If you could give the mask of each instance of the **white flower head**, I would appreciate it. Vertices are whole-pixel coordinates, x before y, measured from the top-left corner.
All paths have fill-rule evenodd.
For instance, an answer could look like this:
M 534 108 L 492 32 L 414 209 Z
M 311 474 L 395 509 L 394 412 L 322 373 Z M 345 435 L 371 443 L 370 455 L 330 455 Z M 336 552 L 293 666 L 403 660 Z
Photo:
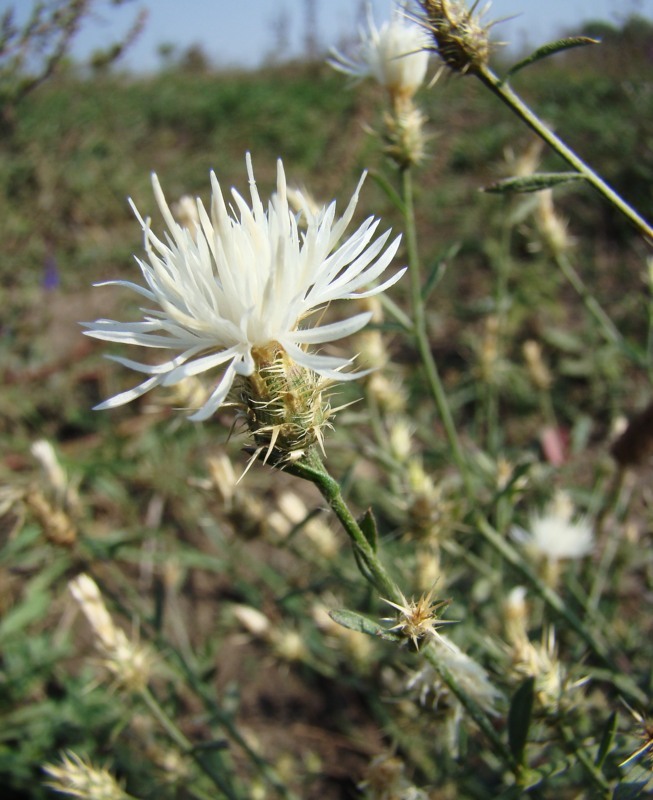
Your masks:
M 374 239 L 380 221 L 370 216 L 352 235 L 339 244 L 354 213 L 364 175 L 342 217 L 336 219 L 334 202 L 315 213 L 306 202 L 301 204 L 302 228 L 289 207 L 285 174 L 280 159 L 277 163 L 277 188 L 266 209 L 261 201 L 254 178 L 250 154 L 246 156 L 251 205 L 233 188 L 232 202 L 228 207 L 215 174 L 211 173 L 212 195 L 210 214 L 197 199 L 198 228 L 195 232 L 175 222 L 155 174 L 153 180 L 155 198 L 169 230 L 161 240 L 131 204 L 143 228 L 147 260 L 138 260 L 146 285 L 121 280 L 108 282 L 130 288 L 148 301 L 142 322 L 124 322 L 102 319 L 86 324 L 87 335 L 110 342 L 135 345 L 170 352 L 170 358 L 155 366 L 112 355 L 110 359 L 148 376 L 144 382 L 100 404 L 97 409 L 113 408 L 135 399 L 157 386 L 173 386 L 186 378 L 215 369 L 223 371 L 207 400 L 189 419 L 206 420 L 225 402 L 237 375 L 248 378 L 274 362 L 281 352 L 286 362 L 329 380 L 350 380 L 361 373 L 343 371 L 353 360 L 308 351 L 308 346 L 324 344 L 355 333 L 366 325 L 372 314 L 362 313 L 331 323 L 300 327 L 307 317 L 325 309 L 331 301 L 376 295 L 397 281 L 405 270 L 400 270 L 380 285 L 365 289 L 382 275 L 398 250 L 400 236 L 388 244 L 390 230 Z
M 566 493 L 558 492 L 544 513 L 531 514 L 528 531 L 518 527 L 512 529 L 512 536 L 528 550 L 543 558 L 553 561 L 582 558 L 590 553 L 594 546 L 594 537 L 592 527 L 588 519 L 584 517 L 574 518 L 574 508 Z
M 361 30 L 361 37 L 356 56 L 351 58 L 334 49 L 328 62 L 333 68 L 359 79 L 371 76 L 390 93 L 393 98 L 401 97 L 408 99 L 413 97 L 425 79 L 428 63 L 429 54 L 427 50 L 428 39 L 423 28 L 405 16 L 401 9 L 395 9 L 392 18 L 377 28 L 368 6 L 368 31 Z

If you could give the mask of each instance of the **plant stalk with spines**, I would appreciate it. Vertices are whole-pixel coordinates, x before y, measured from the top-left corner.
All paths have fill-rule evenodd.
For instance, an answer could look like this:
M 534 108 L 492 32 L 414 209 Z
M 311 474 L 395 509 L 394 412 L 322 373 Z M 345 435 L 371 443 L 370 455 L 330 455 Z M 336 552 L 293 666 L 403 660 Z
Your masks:
M 373 546 L 345 502 L 338 483 L 326 470 L 317 452 L 313 448 L 300 461 L 285 465 L 284 470 L 314 484 L 336 515 L 351 541 L 359 569 L 366 580 L 380 593 L 383 598 L 399 605 L 405 604 L 405 598 L 399 587 L 386 570 Z M 465 691 L 448 668 L 443 663 L 433 645 L 427 642 L 421 650 L 447 687 L 458 700 L 485 735 L 496 753 L 504 762 L 506 767 L 517 773 L 518 769 L 509 750 L 497 732 L 489 716 L 476 700 Z

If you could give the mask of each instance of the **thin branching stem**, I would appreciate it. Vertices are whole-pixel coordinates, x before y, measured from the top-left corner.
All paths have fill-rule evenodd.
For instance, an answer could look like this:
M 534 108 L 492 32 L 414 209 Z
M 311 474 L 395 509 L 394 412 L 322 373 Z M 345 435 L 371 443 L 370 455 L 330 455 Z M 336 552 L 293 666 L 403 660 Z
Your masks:
M 520 97 L 486 65 L 480 65 L 475 68 L 474 73 L 482 83 L 519 117 L 544 141 L 559 155 L 588 181 L 609 203 L 623 214 L 649 241 L 653 242 L 653 227 L 572 150 L 549 128 L 542 121 Z
M 203 771 L 228 800 L 240 800 L 240 795 L 236 793 L 225 775 L 215 769 L 187 738 L 176 724 L 165 711 L 149 688 L 145 687 L 138 693 L 150 712 L 164 729 L 171 740 L 175 743 L 182 753 L 191 756 Z
M 313 449 L 302 460 L 286 466 L 285 470 L 297 476 L 314 483 L 338 518 L 352 542 L 357 563 L 364 577 L 387 599 L 400 604 L 405 604 L 405 596 L 383 566 L 375 549 L 370 543 L 343 498 L 337 481 L 330 476 L 317 453 Z M 464 690 L 454 676 L 443 663 L 436 649 L 430 644 L 426 644 L 421 651 L 445 684 L 486 736 L 497 755 L 503 759 L 507 768 L 514 770 L 518 769 L 512 756 L 484 709 Z
M 607 798 L 612 796 L 610 784 L 588 753 L 579 743 L 577 735 L 564 724 L 560 723 L 557 727 L 561 734 L 567 748 L 574 756 L 582 766 L 598 793 L 592 796 Z
M 555 254 L 555 262 L 560 270 L 579 296 L 588 312 L 597 323 L 607 341 L 617 347 L 639 367 L 648 368 L 648 360 L 630 344 L 626 341 L 614 323 L 594 296 L 572 264 L 565 252 Z
M 435 361 L 429 344 L 421 285 L 420 267 L 414 218 L 412 181 L 409 169 L 404 169 L 402 179 L 402 185 L 405 215 L 406 243 L 411 281 L 411 290 L 414 334 L 430 388 L 443 424 L 454 460 L 460 472 L 468 499 L 473 510 L 477 507 L 476 493 Z M 615 686 L 627 697 L 642 703 L 643 694 L 626 675 L 621 675 L 613 663 L 606 645 L 568 606 L 559 595 L 542 581 L 533 571 L 518 551 L 493 527 L 485 516 L 477 509 L 474 513 L 475 523 L 480 534 L 503 559 L 514 567 L 553 611 L 563 618 L 579 635 L 601 662 L 613 671 Z
M 410 168 L 404 168 L 402 172 L 402 189 L 404 204 L 404 220 L 405 238 L 411 284 L 411 306 L 413 322 L 412 330 L 424 369 L 428 385 L 436 405 L 449 445 L 453 459 L 464 483 L 468 494 L 473 495 L 469 469 L 451 412 L 439 371 L 431 350 L 428 334 L 422 288 L 422 278 L 415 223 L 412 174 Z

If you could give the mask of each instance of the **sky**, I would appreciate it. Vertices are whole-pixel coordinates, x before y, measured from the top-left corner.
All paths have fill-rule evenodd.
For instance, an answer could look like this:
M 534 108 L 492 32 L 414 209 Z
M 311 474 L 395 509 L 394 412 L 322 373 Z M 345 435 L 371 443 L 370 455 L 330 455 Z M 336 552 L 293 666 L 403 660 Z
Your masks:
M 301 55 L 305 50 L 307 23 L 306 8 L 312 3 L 316 17 L 318 44 L 323 50 L 356 36 L 360 16 L 361 0 L 132 0 L 119 8 L 111 8 L 109 3 L 96 1 L 98 15 L 87 21 L 74 42 L 73 54 L 80 59 L 86 57 L 94 50 L 120 38 L 128 29 L 139 8 L 146 7 L 149 13 L 145 29 L 121 61 L 121 66 L 136 71 L 154 71 L 161 65 L 159 45 L 171 43 L 179 53 L 198 43 L 213 64 L 222 67 L 256 67 L 272 59 L 280 61 Z M 528 45 L 537 46 L 553 39 L 564 29 L 581 34 L 583 20 L 601 19 L 618 24 L 634 12 L 653 19 L 653 0 L 492 0 L 491 7 L 484 18 L 488 20 L 513 17 L 493 29 L 494 37 L 519 49 Z M 375 18 L 378 24 L 390 16 L 391 0 L 371 0 Z M 20 16 L 33 6 L 32 0 L 0 0 L 0 11 L 12 6 Z M 481 0 L 479 8 L 487 3 Z

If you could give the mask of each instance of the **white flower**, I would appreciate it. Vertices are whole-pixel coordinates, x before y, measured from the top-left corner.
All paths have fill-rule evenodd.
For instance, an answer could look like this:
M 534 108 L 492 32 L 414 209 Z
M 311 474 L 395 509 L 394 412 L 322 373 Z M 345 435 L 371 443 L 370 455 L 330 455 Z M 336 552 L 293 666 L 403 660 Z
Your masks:
M 428 40 L 423 29 L 406 18 L 400 9 L 395 9 L 392 19 L 384 23 L 377 29 L 371 14 L 368 14 L 368 31 L 361 30 L 361 36 L 357 56 L 350 58 L 334 49 L 328 63 L 336 69 L 360 79 L 371 76 L 393 96 L 412 98 L 423 82 L 426 74 L 429 55 L 426 49 Z
M 528 531 L 518 527 L 512 528 L 512 536 L 526 548 L 540 556 L 552 561 L 581 558 L 589 554 L 595 545 L 592 527 L 589 521 L 584 517 L 573 519 L 574 508 L 565 492 L 558 492 L 543 514 L 531 514 Z
M 258 194 L 249 153 L 246 160 L 252 207 L 232 188 L 233 204 L 227 207 L 216 176 L 211 174 L 212 191 L 211 216 L 197 199 L 199 226 L 194 233 L 175 222 L 155 174 L 152 179 L 156 201 L 169 230 L 162 242 L 132 205 L 143 228 L 147 260 L 137 259 L 147 286 L 121 280 L 108 283 L 127 287 L 146 298 L 152 306 L 143 310 L 144 320 L 135 323 L 102 319 L 86 325 L 88 335 L 103 340 L 170 351 L 176 355 L 155 366 L 116 356 L 109 357 L 127 367 L 149 376 L 144 382 L 96 406 L 99 410 L 125 404 L 159 385 L 170 386 L 199 373 L 221 367 L 223 375 L 204 404 L 189 418 L 202 421 L 213 415 L 227 397 L 236 376 L 253 376 L 270 347 L 280 348 L 292 362 L 327 379 L 349 380 L 358 374 L 343 371 L 353 360 L 307 352 L 307 346 L 331 342 L 361 330 L 372 316 L 365 312 L 337 322 L 300 328 L 300 323 L 335 300 L 365 297 L 380 293 L 399 279 L 405 270 L 401 270 L 381 285 L 361 291 L 384 273 L 399 247 L 399 236 L 386 248 L 390 231 L 373 240 L 379 221 L 370 216 L 347 240 L 337 246 L 352 218 L 364 175 L 342 217 L 335 220 L 335 202 L 314 213 L 306 201 L 301 207 L 302 229 L 288 205 L 285 174 L 280 159 L 277 170 L 277 189 L 266 210 Z

